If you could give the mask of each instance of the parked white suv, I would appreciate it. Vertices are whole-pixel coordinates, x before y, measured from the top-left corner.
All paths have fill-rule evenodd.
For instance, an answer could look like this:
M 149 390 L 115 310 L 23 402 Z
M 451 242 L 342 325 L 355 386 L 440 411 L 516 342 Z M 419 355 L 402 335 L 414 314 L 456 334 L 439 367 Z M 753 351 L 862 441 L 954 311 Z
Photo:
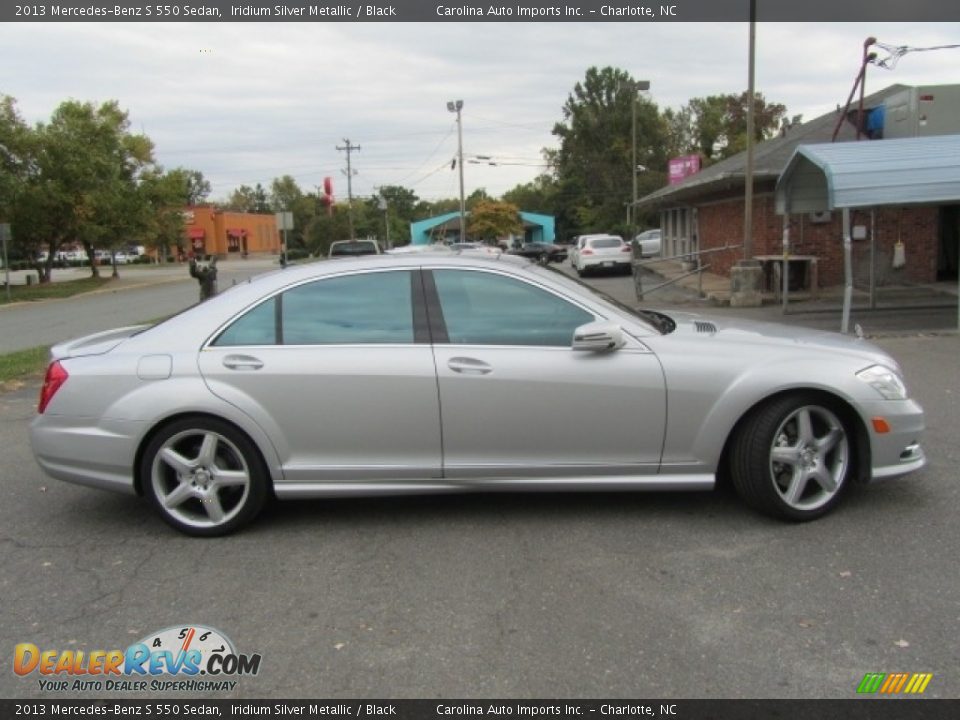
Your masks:
M 612 235 L 591 235 L 581 237 L 574 259 L 573 265 L 579 276 L 583 276 L 588 271 L 606 268 L 630 271 L 632 267 L 632 249 L 620 236 Z

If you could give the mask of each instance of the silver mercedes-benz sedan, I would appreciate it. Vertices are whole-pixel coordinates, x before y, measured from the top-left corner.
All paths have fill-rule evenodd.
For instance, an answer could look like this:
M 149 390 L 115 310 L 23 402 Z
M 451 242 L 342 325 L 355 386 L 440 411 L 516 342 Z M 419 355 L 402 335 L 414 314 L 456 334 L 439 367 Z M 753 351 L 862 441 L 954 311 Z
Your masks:
M 709 490 L 725 470 L 744 501 L 763 513 L 792 520 L 811 520 L 831 510 L 852 482 L 905 474 L 926 464 L 918 440 L 924 426 L 921 407 L 908 397 L 899 367 L 892 358 L 866 341 L 791 327 L 631 309 L 549 268 L 512 257 L 447 253 L 373 256 L 292 267 L 246 282 L 157 325 L 105 332 L 55 346 L 31 430 L 32 449 L 43 470 L 57 478 L 94 487 L 145 495 L 170 525 L 190 535 L 224 535 L 251 521 L 268 499 L 508 490 Z

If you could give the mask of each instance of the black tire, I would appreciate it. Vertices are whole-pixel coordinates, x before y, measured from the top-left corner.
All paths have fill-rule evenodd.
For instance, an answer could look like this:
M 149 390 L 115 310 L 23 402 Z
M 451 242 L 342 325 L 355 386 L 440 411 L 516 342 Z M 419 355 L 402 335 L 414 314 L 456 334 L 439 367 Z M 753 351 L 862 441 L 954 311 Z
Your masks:
M 180 419 L 161 428 L 151 439 L 144 451 L 140 467 L 143 490 L 166 523 L 186 534 L 205 537 L 226 535 L 252 521 L 261 510 L 269 494 L 268 472 L 257 449 L 247 436 L 232 425 L 219 419 L 198 416 Z
M 833 407 L 820 397 L 796 393 L 773 400 L 757 408 L 738 428 L 730 451 L 730 467 L 733 484 L 740 497 L 753 508 L 769 516 L 796 521 L 813 520 L 829 512 L 840 500 L 850 481 L 854 456 L 853 435 Z

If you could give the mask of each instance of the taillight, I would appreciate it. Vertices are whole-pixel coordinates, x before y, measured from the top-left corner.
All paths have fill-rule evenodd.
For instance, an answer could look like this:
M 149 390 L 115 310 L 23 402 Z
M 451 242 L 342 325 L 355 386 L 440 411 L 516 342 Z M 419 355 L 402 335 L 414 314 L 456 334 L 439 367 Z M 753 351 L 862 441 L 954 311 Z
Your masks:
M 38 407 L 38 413 L 42 414 L 61 386 L 65 383 L 69 376 L 59 361 L 54 361 L 49 366 L 46 372 L 43 385 L 41 389 Z
M 590 249 L 583 249 L 581 252 L 582 255 L 590 255 L 594 254 L 592 250 Z
M 630 246 L 629 245 L 625 245 L 621 247 L 621 252 L 632 252 L 632 250 Z

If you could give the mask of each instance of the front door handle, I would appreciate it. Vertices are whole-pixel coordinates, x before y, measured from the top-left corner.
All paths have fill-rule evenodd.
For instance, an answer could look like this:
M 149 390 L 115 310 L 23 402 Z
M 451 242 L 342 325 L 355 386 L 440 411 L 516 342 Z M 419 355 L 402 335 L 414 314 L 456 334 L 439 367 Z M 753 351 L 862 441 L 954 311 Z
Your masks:
M 257 358 L 245 355 L 228 355 L 223 360 L 223 364 L 226 368 L 234 370 L 258 370 L 262 368 L 264 363 Z
M 483 375 L 491 373 L 493 368 L 485 362 L 473 358 L 461 357 L 454 357 L 449 360 L 447 364 L 450 369 L 457 373 L 475 375 Z

